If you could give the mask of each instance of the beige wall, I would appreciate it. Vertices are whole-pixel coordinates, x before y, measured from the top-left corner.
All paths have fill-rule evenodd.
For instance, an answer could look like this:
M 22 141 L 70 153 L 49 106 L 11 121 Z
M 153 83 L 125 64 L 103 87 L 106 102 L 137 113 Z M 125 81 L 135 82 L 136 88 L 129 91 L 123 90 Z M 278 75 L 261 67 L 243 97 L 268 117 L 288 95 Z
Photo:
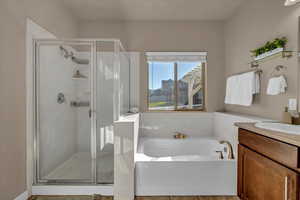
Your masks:
M 283 7 L 284 1 L 282 0 L 253 0 L 249 1 L 247 0 L 240 8 L 236 14 L 225 24 L 225 42 L 226 70 L 226 76 L 249 69 L 249 65 L 247 65 L 251 59 L 249 51 L 261 46 L 267 41 L 280 36 L 286 36 L 289 40 L 287 48 L 289 50 L 298 51 L 298 17 L 300 14 L 300 9 L 299 5 L 288 7 Z M 280 58 L 273 59 L 260 65 L 263 70 L 262 83 L 262 93 L 255 101 L 254 105 L 249 107 L 235 106 L 226 105 L 226 111 L 230 111 L 261 116 L 276 119 L 280 119 L 283 111 L 288 102 L 288 98 L 293 98 L 297 97 L 298 83 L 298 66 L 297 57 L 295 56 L 288 60 Z M 288 82 L 288 90 L 286 94 L 275 96 L 267 96 L 266 93 L 267 82 L 274 67 L 280 64 L 285 66 L 289 69 L 285 72 Z
M 223 22 L 218 22 L 204 21 L 202 22 L 128 22 L 124 23 L 120 22 L 109 23 L 101 22 L 84 22 L 79 25 L 80 29 L 79 33 L 80 37 L 110 37 L 120 38 L 129 51 L 137 51 L 142 52 L 142 56 L 145 51 L 208 51 L 207 88 L 207 107 L 208 111 L 213 111 L 223 109 L 224 83 L 224 41 Z M 146 110 L 147 94 L 147 67 L 145 57 L 141 56 L 140 71 L 140 94 L 141 104 L 140 106 L 142 110 Z
M 26 18 L 27 16 L 39 24 L 58 36 L 67 37 L 75 37 L 77 34 L 77 24 L 68 12 L 62 5 L 59 0 L 26 0 L 22 1 L 16 0 L 0 0 L 0 7 L 0 90 L 1 94 L 0 107 L 0 125 L 1 129 L 0 140 L 0 197 L 1 200 L 11 200 L 26 190 L 26 135 L 25 122 L 26 110 L 25 97 L 26 93 L 25 86 L 25 46 Z

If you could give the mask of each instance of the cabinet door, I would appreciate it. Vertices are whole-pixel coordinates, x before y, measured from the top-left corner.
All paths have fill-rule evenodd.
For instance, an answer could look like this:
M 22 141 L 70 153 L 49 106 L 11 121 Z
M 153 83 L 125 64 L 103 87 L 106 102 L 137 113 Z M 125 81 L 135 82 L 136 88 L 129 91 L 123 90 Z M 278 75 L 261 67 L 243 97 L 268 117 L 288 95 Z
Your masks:
M 241 154 L 239 158 L 242 159 L 242 166 L 239 166 L 239 173 L 242 173 L 242 176 L 239 175 L 240 179 L 239 184 L 239 193 L 243 200 L 297 200 L 298 194 L 297 183 L 298 185 L 298 177 L 297 173 L 267 158 L 240 145 L 239 150 Z

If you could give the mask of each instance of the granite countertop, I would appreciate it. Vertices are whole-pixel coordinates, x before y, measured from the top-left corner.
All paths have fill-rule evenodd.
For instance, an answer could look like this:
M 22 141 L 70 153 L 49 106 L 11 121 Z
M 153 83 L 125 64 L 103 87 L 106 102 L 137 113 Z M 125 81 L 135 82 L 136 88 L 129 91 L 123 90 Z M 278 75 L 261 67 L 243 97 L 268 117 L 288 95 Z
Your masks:
M 280 132 L 270 130 L 259 128 L 254 125 L 256 123 L 235 123 L 235 126 L 239 127 L 239 128 L 247 130 L 258 134 L 264 136 L 274 139 L 290 144 L 300 147 L 300 135 L 296 135 Z

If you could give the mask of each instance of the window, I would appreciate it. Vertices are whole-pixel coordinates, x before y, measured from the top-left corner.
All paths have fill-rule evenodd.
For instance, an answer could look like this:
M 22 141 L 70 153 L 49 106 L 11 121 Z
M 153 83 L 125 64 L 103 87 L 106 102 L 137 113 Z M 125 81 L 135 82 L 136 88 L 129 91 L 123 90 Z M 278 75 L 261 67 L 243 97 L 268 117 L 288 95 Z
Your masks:
M 204 108 L 205 75 L 206 59 L 206 53 L 199 52 L 197 53 L 190 53 L 186 52 L 182 53 L 178 52 L 174 53 L 160 52 L 147 52 L 148 66 L 148 110 L 203 110 Z

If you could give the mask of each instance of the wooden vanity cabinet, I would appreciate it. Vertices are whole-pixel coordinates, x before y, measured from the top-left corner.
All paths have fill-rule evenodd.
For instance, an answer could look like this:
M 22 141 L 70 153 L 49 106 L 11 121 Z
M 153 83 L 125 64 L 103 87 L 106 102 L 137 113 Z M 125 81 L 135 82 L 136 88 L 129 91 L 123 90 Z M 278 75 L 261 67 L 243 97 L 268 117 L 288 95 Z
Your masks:
M 299 200 L 299 172 L 281 163 L 287 163 L 294 166 L 294 158 L 290 157 L 293 156 L 298 155 L 298 147 L 284 143 L 278 143 L 279 141 L 266 137 L 241 129 L 239 131 L 238 159 L 238 195 L 241 200 Z M 274 155 L 267 155 L 271 152 L 269 148 L 278 147 Z M 298 156 L 295 158 L 298 163 Z M 249 133 L 251 138 L 249 140 Z M 280 160 L 276 160 L 277 157 Z

